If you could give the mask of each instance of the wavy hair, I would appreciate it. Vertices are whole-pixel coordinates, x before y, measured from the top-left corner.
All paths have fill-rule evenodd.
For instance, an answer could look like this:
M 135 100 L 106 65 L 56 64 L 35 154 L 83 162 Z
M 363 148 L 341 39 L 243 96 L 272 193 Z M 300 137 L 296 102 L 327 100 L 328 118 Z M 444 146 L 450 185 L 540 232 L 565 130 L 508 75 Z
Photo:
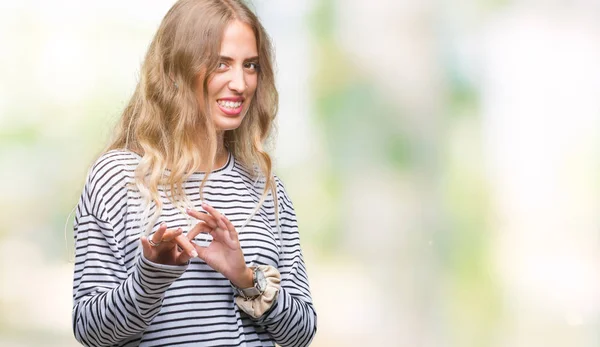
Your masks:
M 147 204 L 145 215 L 149 214 L 151 202 L 155 202 L 154 221 L 160 214 L 162 207 L 159 191 L 163 186 L 169 199 L 181 210 L 189 204 L 182 185 L 196 170 L 204 165 L 209 167 L 200 186 L 200 196 L 210 173 L 214 168 L 218 147 L 216 130 L 211 117 L 207 93 L 207 82 L 218 66 L 221 41 L 226 26 L 233 21 L 240 21 L 250 26 L 256 38 L 258 54 L 258 81 L 257 88 L 246 115 L 239 128 L 224 132 L 224 145 L 240 164 L 253 174 L 256 180 L 262 178 L 265 182 L 262 196 L 248 222 L 264 202 L 271 190 L 277 215 L 276 190 L 271 159 L 263 146 L 269 139 L 278 105 L 278 95 L 275 85 L 272 46 L 270 39 L 256 16 L 241 0 L 178 0 L 164 17 L 150 45 L 141 68 L 140 80 L 116 127 L 113 138 L 105 151 L 116 149 L 126 149 L 136 153 L 142 157 L 135 174 L 135 183 Z M 146 234 L 150 233 L 153 223 L 148 223 Z M 164 174 L 168 168 L 170 174 Z

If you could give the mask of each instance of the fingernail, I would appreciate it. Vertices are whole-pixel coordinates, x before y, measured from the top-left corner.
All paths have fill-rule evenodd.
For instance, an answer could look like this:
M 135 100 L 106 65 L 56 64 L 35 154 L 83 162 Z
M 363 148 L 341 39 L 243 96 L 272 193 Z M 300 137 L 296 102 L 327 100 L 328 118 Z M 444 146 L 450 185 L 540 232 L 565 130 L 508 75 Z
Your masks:
M 191 209 L 187 208 L 185 209 L 187 210 L 185 210 L 187 214 L 190 214 L 191 213 Z
M 193 257 L 197 257 L 198 255 L 197 251 L 193 250 L 191 253 L 192 258 Z

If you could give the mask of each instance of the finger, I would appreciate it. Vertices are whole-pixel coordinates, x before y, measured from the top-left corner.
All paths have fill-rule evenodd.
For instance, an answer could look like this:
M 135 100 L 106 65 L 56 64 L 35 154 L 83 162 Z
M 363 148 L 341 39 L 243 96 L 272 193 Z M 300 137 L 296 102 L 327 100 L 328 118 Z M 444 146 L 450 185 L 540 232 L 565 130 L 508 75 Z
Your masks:
M 218 226 L 221 230 L 228 231 L 228 228 L 225 222 L 227 219 L 224 215 L 220 213 L 209 205 L 206 205 L 207 212 L 208 211 L 215 216 L 216 221 Z M 205 206 L 204 205 L 203 203 L 203 209 Z
M 170 242 L 183 233 L 183 230 L 180 228 L 176 229 L 170 229 L 165 232 L 161 240 L 163 242 Z
M 194 240 L 196 236 L 200 234 L 201 233 L 211 233 L 209 232 L 213 229 L 204 222 L 198 222 L 187 234 L 187 238 L 190 240 Z
M 191 258 L 193 258 L 191 255 L 186 252 L 181 252 L 177 258 L 176 261 L 178 264 L 184 264 L 188 263 Z
M 148 258 L 151 252 L 152 252 L 151 245 L 150 245 L 146 236 L 142 236 L 140 239 L 142 245 L 143 253 L 145 258 Z
M 179 264 L 185 264 L 189 262 L 191 258 L 193 258 L 197 256 L 197 252 L 196 252 L 193 244 L 183 235 L 180 237 L 178 237 L 175 241 L 177 245 L 177 249 L 179 253 L 177 257 L 176 262 Z M 190 245 L 192 249 L 192 251 L 187 250 L 183 249 L 180 245 L 184 241 L 188 242 Z M 184 239 L 186 240 L 181 240 L 181 237 Z
M 175 247 L 176 243 L 173 242 L 175 238 L 182 234 L 183 231 L 180 228 L 176 229 L 170 229 L 164 232 L 161 239 L 158 244 L 153 247 L 159 251 L 157 252 L 167 252 L 171 250 Z
M 197 250 L 196 252 L 195 248 L 188 238 L 184 235 L 178 235 L 174 240 L 178 246 L 179 245 L 183 250 L 183 253 L 185 253 L 189 255 L 189 257 L 197 257 L 198 255 Z
M 228 230 L 231 238 L 236 241 L 238 240 L 238 235 L 237 231 L 235 227 L 227 217 L 223 216 L 222 216 L 221 220 L 222 220 L 226 227 L 226 230 Z
M 196 251 L 197 251 L 198 257 L 206 262 L 207 248 L 205 247 L 200 246 L 193 242 L 192 243 L 193 245 Z
M 206 213 L 201 212 L 191 209 L 187 208 L 186 211 L 189 215 L 206 223 L 211 227 L 214 228 L 218 227 L 214 217 Z
M 223 230 L 222 233 L 225 244 L 229 247 L 233 249 L 237 249 L 237 242 L 233 240 L 231 236 L 231 232 L 227 230 Z
M 218 221 L 222 215 L 222 214 L 215 209 L 211 206 L 205 203 L 202 203 L 202 208 L 215 218 L 218 225 Z
M 228 231 L 228 228 L 224 220 L 225 217 L 221 216 L 218 219 L 218 223 L 217 223 L 220 228 L 225 231 Z
M 218 228 L 212 229 L 209 231 L 209 235 L 211 235 L 213 241 L 222 242 L 223 238 L 222 233 L 223 235 L 223 232 L 221 228 L 217 227 Z
M 167 229 L 167 225 L 163 222 L 164 223 L 161 223 L 158 230 L 153 234 L 151 238 L 152 240 L 155 244 L 159 244 L 161 241 Z

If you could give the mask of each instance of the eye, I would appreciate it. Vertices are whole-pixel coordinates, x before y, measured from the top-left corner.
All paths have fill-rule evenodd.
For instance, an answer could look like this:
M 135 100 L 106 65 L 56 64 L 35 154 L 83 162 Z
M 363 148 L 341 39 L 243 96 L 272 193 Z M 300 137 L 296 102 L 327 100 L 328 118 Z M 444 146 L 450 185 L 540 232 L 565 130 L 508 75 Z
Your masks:
M 220 62 L 219 64 L 218 62 L 217 70 L 223 71 L 223 70 L 227 69 L 228 66 L 227 65 L 225 62 Z
M 257 71 L 259 66 L 258 63 L 254 62 L 249 62 L 245 64 L 245 68 L 252 71 Z

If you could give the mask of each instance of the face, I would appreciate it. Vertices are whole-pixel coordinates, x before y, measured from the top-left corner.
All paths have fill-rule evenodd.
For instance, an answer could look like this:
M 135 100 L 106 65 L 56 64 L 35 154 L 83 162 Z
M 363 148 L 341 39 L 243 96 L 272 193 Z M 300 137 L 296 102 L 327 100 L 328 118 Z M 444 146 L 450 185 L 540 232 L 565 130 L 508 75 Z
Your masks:
M 257 88 L 258 72 L 258 57 L 256 39 L 251 27 L 244 23 L 237 21 L 233 21 L 225 28 L 220 49 L 220 61 L 216 71 L 209 79 L 207 85 L 208 100 L 210 104 L 212 119 L 218 131 L 232 130 L 239 127 L 248 109 Z

